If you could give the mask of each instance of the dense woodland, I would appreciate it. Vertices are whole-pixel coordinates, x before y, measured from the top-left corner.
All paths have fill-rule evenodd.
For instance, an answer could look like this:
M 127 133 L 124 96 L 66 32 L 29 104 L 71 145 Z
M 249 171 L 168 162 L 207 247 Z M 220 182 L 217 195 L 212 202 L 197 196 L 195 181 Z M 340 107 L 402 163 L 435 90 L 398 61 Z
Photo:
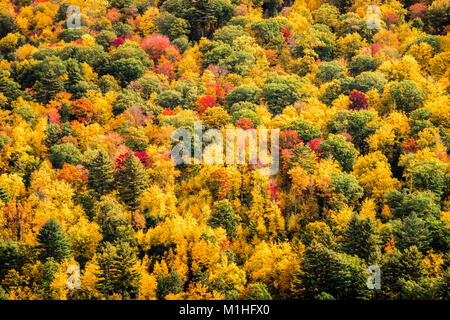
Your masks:
M 448 151 L 450 144 L 450 4 L 448 0 L 327 0 L 49 0 L 0 0 L 0 299 L 440 299 L 450 298 L 450 169 Z M 202 121 L 204 128 L 280 129 L 280 171 L 274 176 L 264 176 L 255 165 L 175 165 L 170 156 L 174 143 L 170 138 L 175 129 L 192 129 L 195 121 Z M 370 264 L 381 267 L 381 289 L 369 290 L 366 284 Z M 81 268 L 81 288 L 69 290 L 67 268 L 74 264 Z M 380 7 L 380 29 L 368 27 L 366 10 L 369 3 Z M 76 16 L 67 9 L 73 4 L 80 8 L 81 28 L 68 28 L 68 22 Z

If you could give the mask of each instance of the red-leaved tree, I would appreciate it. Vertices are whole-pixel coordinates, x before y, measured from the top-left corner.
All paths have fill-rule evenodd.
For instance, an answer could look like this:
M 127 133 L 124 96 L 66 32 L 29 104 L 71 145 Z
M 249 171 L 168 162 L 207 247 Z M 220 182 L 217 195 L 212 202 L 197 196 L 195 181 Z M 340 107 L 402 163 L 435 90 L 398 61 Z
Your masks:
M 300 143 L 304 141 L 298 136 L 298 135 L 297 131 L 293 130 L 285 130 L 280 133 L 279 138 L 280 149 L 293 149 Z
M 239 127 L 244 130 L 248 130 L 249 129 L 254 128 L 254 125 L 250 119 L 246 118 L 242 118 L 236 121 L 236 126 Z
M 154 60 L 154 62 L 155 62 L 162 57 L 166 50 L 170 47 L 171 43 L 168 37 L 160 34 L 153 34 L 149 36 L 142 39 L 141 43 L 141 47 L 146 51 L 150 58 Z
M 356 91 L 351 92 L 349 98 L 351 102 L 348 106 L 349 109 L 352 110 L 359 110 L 366 109 L 368 108 L 368 104 L 367 99 L 364 93 L 360 92 L 355 90 Z
M 423 20 L 426 16 L 427 10 L 428 10 L 427 6 L 419 2 L 415 4 L 410 6 L 409 9 L 410 18 L 412 19 L 419 18 Z

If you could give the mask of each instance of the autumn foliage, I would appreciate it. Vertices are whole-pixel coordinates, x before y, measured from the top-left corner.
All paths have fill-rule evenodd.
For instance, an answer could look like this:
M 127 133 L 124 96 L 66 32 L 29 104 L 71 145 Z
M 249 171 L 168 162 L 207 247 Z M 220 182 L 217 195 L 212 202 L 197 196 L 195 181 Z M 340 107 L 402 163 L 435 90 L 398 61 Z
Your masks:
M 450 201 L 450 63 L 449 6 L 447 0 L 377 1 L 381 16 L 375 28 L 368 24 L 368 0 L 263 1 L 223 0 L 203 1 L 179 0 L 153 1 L 141 0 L 49 1 L 0 0 L 0 300 L 182 300 L 295 299 L 318 300 L 445 300 L 449 299 Z M 205 133 L 218 134 L 210 139 L 220 142 L 220 135 L 235 129 L 245 151 L 242 162 L 230 162 L 225 151 L 238 158 L 239 151 L 225 139 L 212 149 Z M 261 144 L 263 128 L 269 133 L 267 151 L 249 157 L 252 133 Z M 81 289 L 67 288 L 68 266 L 81 267 Z M 381 289 L 367 287 L 369 265 L 381 268 Z M 69 5 L 80 6 L 80 26 L 72 29 L 67 11 Z M 201 121 L 203 140 L 175 136 L 192 134 Z M 183 153 L 183 164 L 172 160 L 175 151 Z M 275 168 L 269 177 L 264 169 Z M 194 157 L 199 148 L 202 158 Z

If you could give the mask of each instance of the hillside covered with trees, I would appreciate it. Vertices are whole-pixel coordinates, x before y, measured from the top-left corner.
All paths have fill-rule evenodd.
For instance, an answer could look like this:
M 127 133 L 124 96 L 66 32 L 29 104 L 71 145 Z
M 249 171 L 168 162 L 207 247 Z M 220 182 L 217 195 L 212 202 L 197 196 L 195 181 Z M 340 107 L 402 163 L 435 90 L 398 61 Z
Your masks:
M 380 299 L 450 299 L 450 169 L 448 151 L 450 147 L 450 1 L 437 0 L 241 0 L 0 0 L 0 299 Z M 195 121 L 201 121 L 204 129 L 279 129 L 280 170 L 273 176 L 261 175 L 258 165 L 176 164 L 171 160 L 172 134 L 176 129 L 193 130 Z M 368 289 L 368 266 L 380 266 L 381 289 Z M 80 271 L 79 288 L 68 288 L 68 267 L 76 265 Z M 380 12 L 368 14 L 368 5 L 376 5 Z

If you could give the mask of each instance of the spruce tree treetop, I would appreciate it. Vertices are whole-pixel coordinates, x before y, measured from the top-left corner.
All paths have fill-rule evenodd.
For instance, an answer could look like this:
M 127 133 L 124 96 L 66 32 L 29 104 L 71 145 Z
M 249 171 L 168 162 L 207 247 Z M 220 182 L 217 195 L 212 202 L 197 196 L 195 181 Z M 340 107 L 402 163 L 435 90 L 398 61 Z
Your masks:
M 396 231 L 396 238 L 398 242 L 398 249 L 407 249 L 412 246 L 416 246 L 418 250 L 424 253 L 428 250 L 431 240 L 430 232 L 425 222 L 414 213 L 411 213 L 408 217 L 404 219 L 402 224 L 400 228 Z
M 99 280 L 97 284 L 98 289 L 104 294 L 109 295 L 115 293 L 117 293 L 121 295 L 123 299 L 135 298 L 139 291 L 140 283 L 140 275 L 135 268 L 136 262 L 137 262 L 135 253 L 128 243 L 124 242 L 120 242 L 115 245 L 107 243 L 99 259 L 99 263 L 100 271 L 98 275 Z
M 226 198 L 225 200 L 217 201 L 213 204 L 214 207 L 210 217 L 207 223 L 214 228 L 223 227 L 226 231 L 228 237 L 235 237 L 237 229 L 238 221 L 234 215 L 234 211 L 229 201 Z
M 370 217 L 362 218 L 354 214 L 345 232 L 346 236 L 346 242 L 344 246 L 345 251 L 349 254 L 354 255 L 356 254 L 360 258 L 365 260 L 366 264 L 371 264 L 376 262 L 380 256 L 380 239 L 378 230 L 374 220 Z
M 40 229 L 38 234 L 37 239 L 39 243 L 38 247 L 41 251 L 39 255 L 40 260 L 44 261 L 48 258 L 53 258 L 59 262 L 62 260 L 70 257 L 70 247 L 65 235 L 61 228 L 60 224 L 53 218 L 49 218 Z
M 144 167 L 140 161 L 137 157 L 133 155 L 129 155 L 126 159 L 123 166 L 117 173 L 116 178 L 118 186 L 120 196 L 125 203 L 130 209 L 134 211 L 138 208 L 139 201 L 139 197 L 143 192 L 147 186 L 147 175 Z
M 367 276 L 362 262 L 358 257 L 336 252 L 327 248 L 315 240 L 313 240 L 305 252 L 305 256 L 301 265 L 301 272 L 294 274 L 293 289 L 304 297 L 310 299 L 315 297 L 323 292 L 337 299 L 362 299 L 367 298 L 368 291 L 366 285 L 366 280 Z
M 111 160 L 107 152 L 103 150 L 98 150 L 97 155 L 89 161 L 86 165 L 89 171 L 88 182 L 88 186 L 92 189 L 97 193 L 98 197 L 107 193 L 113 189 L 114 185 L 113 165 Z

